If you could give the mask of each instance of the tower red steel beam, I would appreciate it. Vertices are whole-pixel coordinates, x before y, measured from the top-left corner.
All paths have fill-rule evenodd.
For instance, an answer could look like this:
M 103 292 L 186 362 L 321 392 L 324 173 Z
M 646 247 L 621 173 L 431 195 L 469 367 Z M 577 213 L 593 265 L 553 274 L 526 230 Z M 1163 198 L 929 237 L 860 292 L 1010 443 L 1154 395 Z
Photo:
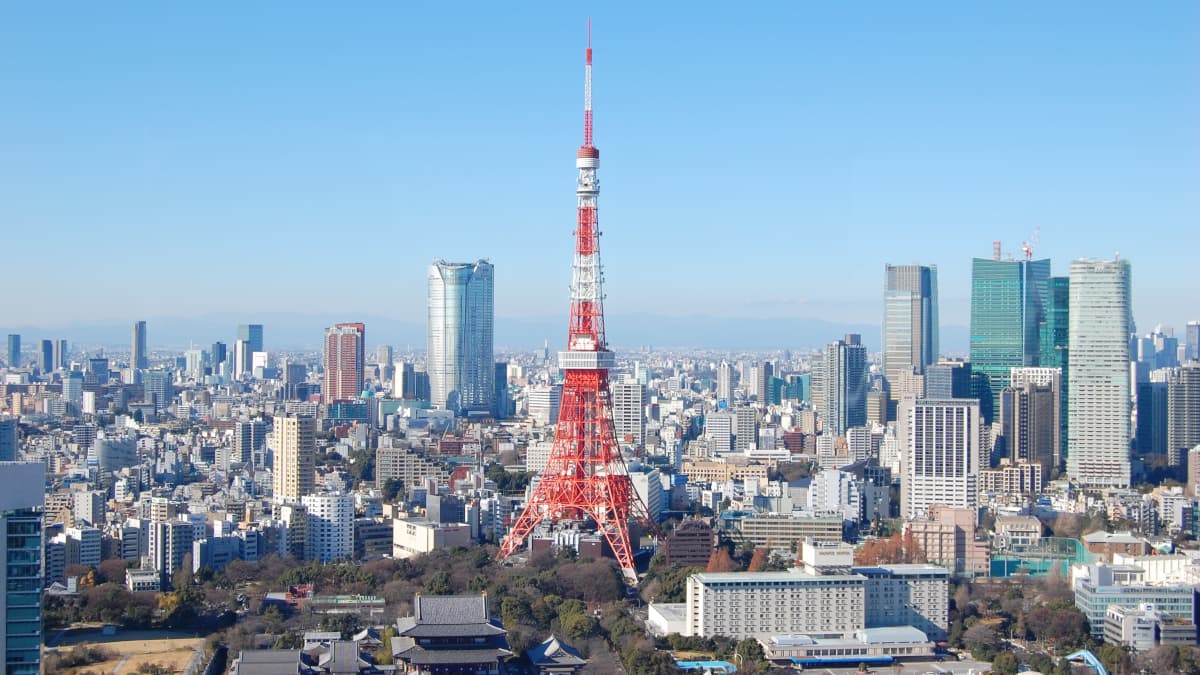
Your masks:
M 558 422 L 550 459 L 529 501 L 500 548 L 499 558 L 506 558 L 524 545 L 531 532 L 544 521 L 592 521 L 609 545 L 629 584 L 637 584 L 634 553 L 628 526 L 630 519 L 642 520 L 653 532 L 658 530 L 634 489 L 615 438 L 608 372 L 616 363 L 606 344 L 597 211 L 599 151 L 593 145 L 591 81 L 592 62 L 591 33 L 589 19 L 585 79 L 584 141 L 576 157 L 578 210 L 576 227 L 567 351 L 559 352 L 559 364 L 565 374 Z

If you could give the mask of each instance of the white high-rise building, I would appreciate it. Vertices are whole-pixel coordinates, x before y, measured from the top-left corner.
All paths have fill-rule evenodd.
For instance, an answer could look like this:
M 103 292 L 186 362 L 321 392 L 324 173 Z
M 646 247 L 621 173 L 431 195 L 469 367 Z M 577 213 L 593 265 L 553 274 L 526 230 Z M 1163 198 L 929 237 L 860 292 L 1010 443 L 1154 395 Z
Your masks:
M 561 383 L 552 385 L 539 385 L 531 386 L 527 393 L 527 401 L 528 415 L 537 425 L 545 426 L 557 424 L 563 389 Z
M 615 434 L 619 443 L 630 443 L 640 448 L 644 442 L 645 425 L 644 414 L 644 391 L 642 385 L 635 381 L 627 381 L 611 385 L 612 393 Z
M 42 620 L 43 558 L 46 547 L 43 538 L 43 517 L 45 498 L 45 464 L 2 462 L 0 466 L 0 530 L 7 535 L 0 538 L 0 584 L 4 591 L 0 606 L 0 657 L 4 657 L 4 675 L 35 675 L 39 674 L 42 639 Z
M 1129 487 L 1131 478 L 1130 453 L 1130 366 L 1129 337 L 1133 330 L 1130 263 L 1125 260 L 1102 260 L 1080 259 L 1072 262 L 1070 276 L 1069 318 L 1068 421 L 1067 471 L 1069 478 L 1089 486 L 1104 487 Z
M 451 263 L 437 259 L 428 270 L 428 367 L 432 403 L 435 408 L 461 411 L 491 411 L 495 395 L 493 338 L 494 322 L 493 293 L 493 266 L 483 259 L 475 263 Z
M 308 517 L 306 551 L 306 558 L 326 562 L 348 559 L 353 556 L 353 537 L 354 505 L 351 496 L 344 494 L 317 494 L 303 496 L 300 501 L 307 511 Z
M 716 396 L 719 401 L 724 401 L 728 404 L 732 404 L 734 387 L 733 368 L 727 361 L 722 361 L 717 369 L 717 373 Z
M 930 506 L 935 504 L 953 508 L 975 509 L 978 503 L 977 483 L 981 460 L 981 422 L 979 401 L 975 399 L 956 399 L 940 400 L 901 401 L 897 422 L 901 453 L 901 517 L 908 519 L 925 518 Z
M 735 419 L 733 413 L 729 412 L 709 413 L 705 419 L 705 435 L 708 439 L 710 455 L 719 456 L 730 453 L 733 449 L 732 438 L 735 426 Z

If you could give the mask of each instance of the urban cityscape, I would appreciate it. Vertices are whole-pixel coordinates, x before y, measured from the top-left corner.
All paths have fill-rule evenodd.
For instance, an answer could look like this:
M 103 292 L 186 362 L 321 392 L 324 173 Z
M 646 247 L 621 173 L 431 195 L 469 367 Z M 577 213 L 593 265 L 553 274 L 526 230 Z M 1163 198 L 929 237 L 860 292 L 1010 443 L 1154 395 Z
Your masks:
M 2 305 L 7 343 L 0 359 L 1 649 L 5 674 L 296 675 L 629 673 L 1061 674 L 1200 673 L 1200 313 L 1187 274 L 1146 308 L 1135 306 L 1135 279 L 1165 274 L 1160 260 L 1092 253 L 1122 247 L 1122 240 L 1079 241 L 1066 263 L 1041 253 L 1054 225 L 1024 227 L 1007 240 L 980 237 L 975 248 L 918 261 L 844 255 L 835 264 L 873 288 L 869 321 L 816 317 L 817 342 L 747 324 L 744 347 L 708 335 L 702 317 L 655 347 L 622 336 L 644 334 L 609 286 L 655 292 L 642 271 L 604 264 L 626 225 L 601 207 L 601 147 L 610 139 L 627 154 L 619 122 L 606 123 L 607 59 L 625 46 L 600 22 L 570 12 L 572 88 L 551 110 L 570 111 L 573 137 L 553 155 L 561 226 L 553 241 L 526 241 L 535 254 L 518 270 L 473 241 L 438 251 L 418 232 L 395 232 L 396 242 L 341 242 L 336 231 L 304 244 L 327 251 L 327 266 L 291 278 L 293 293 L 325 311 L 325 293 L 419 294 L 424 342 L 410 343 L 363 311 L 332 308 L 341 317 L 303 339 L 274 337 L 271 320 L 251 313 L 210 335 L 157 337 L 157 310 L 109 316 L 128 337 L 115 342 Z M 513 297 L 529 292 L 519 274 L 556 284 L 568 270 L 571 283 L 543 308 L 559 326 L 535 344 L 497 336 Z M 835 286 L 803 275 L 804 256 L 840 257 L 813 233 L 795 259 L 797 286 L 771 287 L 758 297 L 823 292 L 836 304 Z M 756 260 L 695 267 L 664 248 L 654 266 L 659 275 L 754 276 Z M 412 270 L 372 256 L 400 243 L 427 261 Z M 658 189 L 619 177 L 632 160 L 613 151 L 611 192 Z M 225 261 L 208 271 L 255 285 L 251 261 Z M 1195 237 L 1172 242 L 1142 222 L 1123 234 L 1194 251 Z M 8 290 L 40 304 L 33 280 Z M 153 295 L 153 273 L 128 295 Z M 1200 55 L 1191 50 L 1188 73 L 1200 74 Z M 1196 193 L 1182 209 L 1195 225 Z M 1200 148 L 1200 127 L 1192 120 L 1189 142 Z M 704 302 L 698 285 L 680 301 Z M 934 227 L 902 236 L 941 237 Z

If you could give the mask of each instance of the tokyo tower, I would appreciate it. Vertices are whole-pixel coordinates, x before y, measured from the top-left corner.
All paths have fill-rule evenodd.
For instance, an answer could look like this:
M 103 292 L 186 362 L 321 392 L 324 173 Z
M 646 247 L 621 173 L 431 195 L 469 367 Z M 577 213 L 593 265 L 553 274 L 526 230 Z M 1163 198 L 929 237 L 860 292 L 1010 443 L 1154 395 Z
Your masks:
M 599 151 L 593 144 L 591 86 L 592 54 L 589 22 L 585 77 L 584 141 L 576 156 L 578 203 L 567 350 L 557 355 L 564 377 L 560 411 L 550 459 L 529 501 L 500 548 L 499 557 L 504 559 L 519 549 L 541 522 L 592 521 L 609 545 L 629 584 L 637 584 L 633 547 L 628 526 L 631 517 L 644 522 L 654 531 L 658 531 L 633 487 L 615 437 L 609 386 L 609 369 L 615 365 L 613 353 L 608 350 L 605 335 L 597 211 Z

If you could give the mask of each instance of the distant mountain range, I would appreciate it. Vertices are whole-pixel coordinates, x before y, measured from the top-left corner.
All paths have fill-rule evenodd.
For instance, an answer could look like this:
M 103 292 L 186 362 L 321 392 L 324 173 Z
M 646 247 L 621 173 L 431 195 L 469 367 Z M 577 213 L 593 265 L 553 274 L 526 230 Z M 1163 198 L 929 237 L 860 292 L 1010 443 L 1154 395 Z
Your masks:
M 847 333 L 860 333 L 869 350 L 878 351 L 880 342 L 879 325 L 840 323 L 811 318 L 731 318 L 704 316 L 666 316 L 646 314 L 610 314 L 607 319 L 609 341 L 617 349 L 633 349 L 642 347 L 732 350 L 815 349 Z M 399 349 L 424 349 L 426 342 L 425 321 L 371 316 L 351 316 L 327 314 L 267 313 L 256 315 L 212 314 L 195 317 L 147 317 L 150 348 L 185 348 L 191 344 L 205 347 L 218 340 L 233 344 L 238 323 L 263 323 L 267 349 L 318 349 L 324 328 L 341 321 L 364 321 L 367 326 L 368 346 L 388 343 Z M 0 326 L 0 333 L 21 333 L 26 350 L 42 338 L 63 338 L 83 348 L 106 347 L 128 351 L 132 321 L 80 321 L 54 325 Z M 566 328 L 566 317 L 497 317 L 495 331 L 496 349 L 522 349 L 540 346 L 547 340 L 553 350 L 561 347 Z M 942 326 L 941 349 L 943 353 L 967 352 L 969 330 L 963 326 Z

